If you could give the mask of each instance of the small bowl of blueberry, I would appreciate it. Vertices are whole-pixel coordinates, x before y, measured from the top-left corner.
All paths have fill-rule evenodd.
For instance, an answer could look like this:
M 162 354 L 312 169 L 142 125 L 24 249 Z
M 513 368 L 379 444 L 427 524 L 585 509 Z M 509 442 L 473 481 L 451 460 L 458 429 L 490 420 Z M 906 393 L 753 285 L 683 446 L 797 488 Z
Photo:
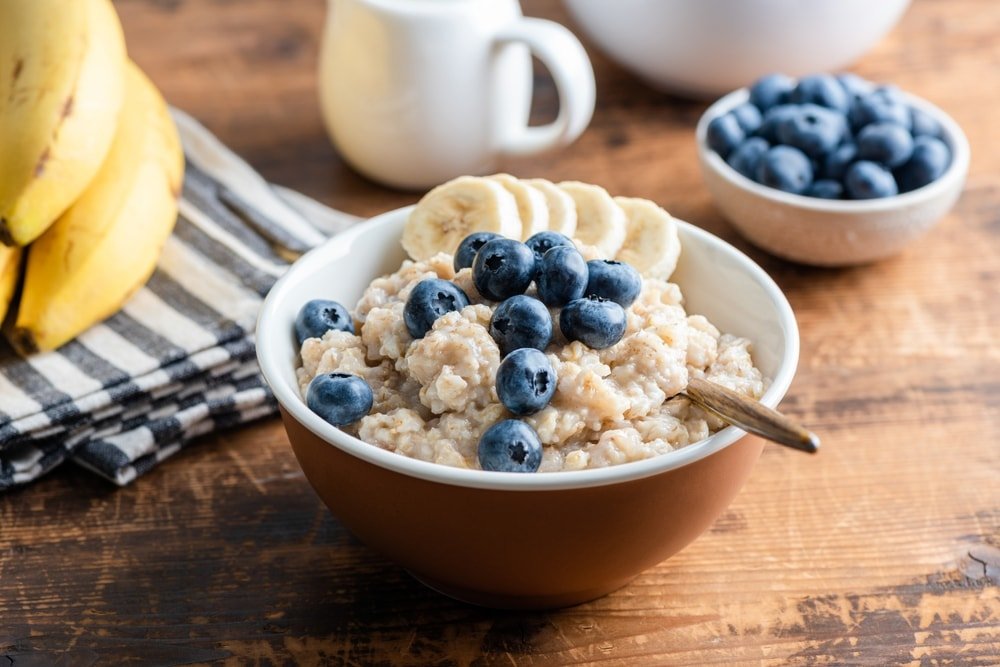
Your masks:
M 719 99 L 702 116 L 695 132 L 705 181 L 719 209 L 735 228 L 752 243 L 782 258 L 813 265 L 840 266 L 867 263 L 897 254 L 909 242 L 925 233 L 953 207 L 962 190 L 969 165 L 969 143 L 956 121 L 932 104 L 890 85 L 875 84 L 852 74 L 817 74 L 796 80 L 774 73 Z

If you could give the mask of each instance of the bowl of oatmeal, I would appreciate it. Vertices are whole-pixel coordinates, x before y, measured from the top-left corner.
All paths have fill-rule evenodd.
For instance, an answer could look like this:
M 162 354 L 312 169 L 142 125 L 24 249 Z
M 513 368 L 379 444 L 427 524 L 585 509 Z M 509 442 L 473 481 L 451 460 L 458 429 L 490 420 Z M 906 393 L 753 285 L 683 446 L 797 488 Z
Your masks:
M 545 409 L 523 418 L 537 433 L 545 450 L 536 474 L 517 474 L 479 469 L 474 449 L 486 428 L 509 415 L 493 387 L 500 354 L 488 330 L 495 304 L 483 299 L 462 273 L 455 274 L 450 255 L 409 263 L 399 242 L 412 207 L 386 213 L 338 236 L 298 261 L 270 292 L 259 318 L 257 335 L 260 366 L 278 400 L 291 445 L 308 480 L 332 513 L 363 542 L 401 565 L 426 585 L 455 598 L 492 607 L 531 608 L 569 606 L 620 588 L 645 569 L 671 556 L 704 532 L 726 508 L 749 476 L 764 443 L 701 412 L 680 395 L 689 373 L 702 375 L 776 406 L 791 383 L 798 357 L 798 334 L 792 310 L 774 282 L 746 256 L 711 234 L 683 222 L 676 223 L 683 252 L 669 281 L 648 278 L 629 312 L 628 328 L 619 342 L 598 351 L 555 334 L 546 351 L 560 377 L 557 391 Z M 318 373 L 340 371 L 364 377 L 375 394 L 371 411 L 358 421 L 338 429 L 308 408 L 303 391 Z M 401 323 L 403 298 L 416 282 L 431 277 L 453 281 L 470 295 L 470 306 L 439 318 L 421 339 L 409 337 Z M 353 311 L 356 333 L 334 332 L 299 343 L 293 331 L 299 309 L 311 299 L 333 299 Z

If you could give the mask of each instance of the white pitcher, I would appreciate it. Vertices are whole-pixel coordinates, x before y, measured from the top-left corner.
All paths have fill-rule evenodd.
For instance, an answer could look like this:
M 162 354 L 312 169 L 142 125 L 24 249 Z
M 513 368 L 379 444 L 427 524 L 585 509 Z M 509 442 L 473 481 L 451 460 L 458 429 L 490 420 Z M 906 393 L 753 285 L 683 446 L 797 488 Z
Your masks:
M 498 160 L 504 155 L 526 155 L 569 144 L 583 132 L 592 117 L 595 95 L 594 73 L 581 43 L 565 27 L 547 20 L 523 17 L 517 0 L 330 0 L 321 54 L 319 87 L 324 118 L 331 138 L 343 157 L 358 171 L 375 180 L 400 188 L 426 188 L 462 174 L 481 174 L 494 171 Z M 551 125 L 528 127 L 533 78 L 530 54 L 534 54 L 551 72 L 559 93 L 560 113 Z

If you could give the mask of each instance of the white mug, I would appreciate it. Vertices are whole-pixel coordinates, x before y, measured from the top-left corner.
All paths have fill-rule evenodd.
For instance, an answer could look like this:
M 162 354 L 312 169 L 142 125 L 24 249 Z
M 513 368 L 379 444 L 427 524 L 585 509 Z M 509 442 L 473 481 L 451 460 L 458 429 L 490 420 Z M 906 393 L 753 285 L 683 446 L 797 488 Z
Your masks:
M 588 125 L 594 109 L 595 87 L 592 67 L 580 42 L 565 27 L 547 20 L 523 17 L 517 0 L 331 0 L 321 50 L 319 89 L 324 119 L 334 145 L 356 170 L 373 179 L 392 186 L 412 189 L 429 187 L 459 175 L 491 173 L 503 156 L 531 154 L 572 143 Z M 545 126 L 528 126 L 532 87 L 532 53 L 550 70 L 558 90 L 560 109 L 555 121 Z

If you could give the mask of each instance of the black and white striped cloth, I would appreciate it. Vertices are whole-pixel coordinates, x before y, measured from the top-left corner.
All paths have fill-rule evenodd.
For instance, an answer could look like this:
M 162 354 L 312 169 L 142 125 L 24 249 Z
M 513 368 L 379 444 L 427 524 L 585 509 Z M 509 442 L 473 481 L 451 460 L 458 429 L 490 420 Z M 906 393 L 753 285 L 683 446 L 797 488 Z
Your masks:
M 188 162 L 176 229 L 165 245 L 156 273 L 120 312 L 54 352 L 19 358 L 5 342 L 0 342 L 0 491 L 26 484 L 68 459 L 123 486 L 178 451 L 194 437 L 275 413 L 276 405 L 255 364 L 254 323 L 263 297 L 293 257 L 357 221 L 290 190 L 269 184 L 192 118 L 174 110 Z

